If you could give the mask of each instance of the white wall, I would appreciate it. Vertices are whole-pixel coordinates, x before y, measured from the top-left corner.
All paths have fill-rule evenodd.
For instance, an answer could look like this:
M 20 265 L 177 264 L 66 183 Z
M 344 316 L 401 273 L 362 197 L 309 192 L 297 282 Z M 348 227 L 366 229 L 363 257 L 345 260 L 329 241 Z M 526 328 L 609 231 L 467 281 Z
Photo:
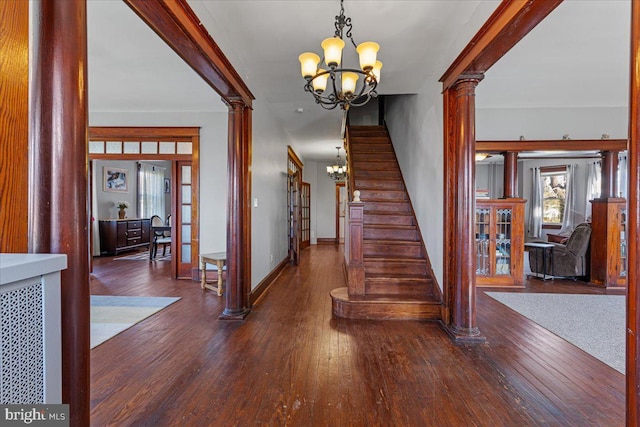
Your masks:
M 627 138 L 628 130 L 628 109 L 624 107 L 613 107 L 555 108 L 484 108 L 480 106 L 482 101 L 481 82 L 477 91 L 476 127 L 476 139 L 481 140 L 517 140 L 523 134 L 527 140 L 546 139 L 562 139 L 562 135 L 569 134 L 572 139 L 600 139 L 602 134 L 609 134 L 611 139 L 618 139 Z
M 90 126 L 200 126 L 200 253 L 226 250 L 226 238 L 227 144 L 227 121 L 228 115 L 224 113 L 190 113 L 181 112 L 177 113 L 157 112 L 142 113 L 138 112 L 91 112 L 89 120 Z
M 126 218 L 137 218 L 137 162 L 135 161 L 96 161 L 93 172 L 92 179 L 96 180 L 96 199 L 98 206 L 98 212 L 92 212 L 92 216 L 97 220 L 106 219 L 117 219 L 119 209 L 115 206 L 115 202 L 124 201 L 128 203 L 129 207 L 126 211 Z M 127 192 L 104 191 L 104 167 L 124 169 L 127 171 Z
M 287 165 L 288 155 L 287 148 L 291 143 L 290 138 L 276 122 L 275 118 L 268 108 L 265 102 L 255 101 L 252 121 L 253 125 L 252 182 L 252 202 L 258 199 L 258 207 L 252 207 L 252 289 L 282 261 L 287 257 L 288 250 L 287 191 Z
M 443 139 L 442 119 L 443 115 L 441 86 L 435 79 L 429 79 L 417 95 L 403 95 L 386 98 L 385 119 L 391 136 L 398 160 L 416 215 L 436 278 L 440 287 L 442 282 L 443 262 Z
M 317 201 L 316 208 L 316 234 L 317 238 L 336 238 L 336 187 L 335 182 L 327 175 L 326 168 L 331 162 L 321 162 L 317 164 L 316 173 L 316 183 L 317 191 L 315 192 Z

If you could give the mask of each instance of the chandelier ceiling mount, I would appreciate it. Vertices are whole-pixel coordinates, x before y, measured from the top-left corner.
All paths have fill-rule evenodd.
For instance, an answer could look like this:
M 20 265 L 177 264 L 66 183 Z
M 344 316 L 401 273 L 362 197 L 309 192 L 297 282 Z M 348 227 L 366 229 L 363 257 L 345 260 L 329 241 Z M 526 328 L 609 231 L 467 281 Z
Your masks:
M 343 0 L 341 0 L 340 14 L 335 17 L 335 29 L 334 36 L 323 40 L 321 44 L 324 54 L 322 61 L 316 53 L 308 52 L 302 53 L 299 57 L 302 75 L 306 81 L 304 89 L 313 95 L 316 102 L 326 109 L 333 109 L 339 106 L 344 110 L 348 110 L 352 106 L 360 106 L 365 104 L 372 98 L 377 96 L 376 88 L 379 82 L 382 63 L 377 60 L 378 44 L 374 42 L 364 42 L 359 45 L 356 44 L 352 36 L 352 27 L 351 18 L 344 15 L 344 9 Z M 344 37 L 350 40 L 359 56 L 360 68 L 340 68 L 345 44 Z M 329 69 L 318 68 L 323 61 Z M 358 78 L 362 76 L 362 82 L 358 85 Z

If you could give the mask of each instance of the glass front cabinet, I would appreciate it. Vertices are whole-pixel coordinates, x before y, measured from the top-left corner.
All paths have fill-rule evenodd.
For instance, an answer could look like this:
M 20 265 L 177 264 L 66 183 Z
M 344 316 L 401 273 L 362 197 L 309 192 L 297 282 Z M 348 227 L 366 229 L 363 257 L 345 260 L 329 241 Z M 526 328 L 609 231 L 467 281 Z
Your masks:
M 592 229 L 590 251 L 590 282 L 596 285 L 611 288 L 622 288 L 626 286 L 627 266 L 627 237 L 626 233 L 627 219 L 627 210 L 626 199 L 620 198 L 603 198 L 592 200 Z
M 509 286 L 522 287 L 524 282 L 524 199 L 514 198 L 512 199 L 488 199 L 476 200 L 475 229 L 476 253 L 475 260 L 476 286 Z

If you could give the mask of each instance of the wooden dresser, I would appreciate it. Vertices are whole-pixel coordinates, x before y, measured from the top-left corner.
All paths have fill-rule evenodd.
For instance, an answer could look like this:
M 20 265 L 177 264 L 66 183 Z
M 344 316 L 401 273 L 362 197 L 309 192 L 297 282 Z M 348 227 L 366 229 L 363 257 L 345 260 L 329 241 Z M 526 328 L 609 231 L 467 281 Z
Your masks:
M 150 219 L 136 218 L 132 219 L 117 219 L 99 220 L 100 241 L 101 255 L 113 255 L 142 246 L 148 246 L 150 242 Z

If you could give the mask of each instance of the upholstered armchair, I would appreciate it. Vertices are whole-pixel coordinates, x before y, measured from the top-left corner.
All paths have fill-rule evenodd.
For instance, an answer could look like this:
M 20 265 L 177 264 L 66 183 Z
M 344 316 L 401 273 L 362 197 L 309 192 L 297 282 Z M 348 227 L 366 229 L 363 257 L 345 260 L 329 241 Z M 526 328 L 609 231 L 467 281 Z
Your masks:
M 547 272 L 543 272 L 543 261 L 541 251 L 529 251 L 529 259 L 531 271 L 535 273 L 567 277 L 587 276 L 588 272 L 588 255 L 591 233 L 591 226 L 588 222 L 577 225 L 565 244 L 553 243 L 552 259 L 547 261 Z

